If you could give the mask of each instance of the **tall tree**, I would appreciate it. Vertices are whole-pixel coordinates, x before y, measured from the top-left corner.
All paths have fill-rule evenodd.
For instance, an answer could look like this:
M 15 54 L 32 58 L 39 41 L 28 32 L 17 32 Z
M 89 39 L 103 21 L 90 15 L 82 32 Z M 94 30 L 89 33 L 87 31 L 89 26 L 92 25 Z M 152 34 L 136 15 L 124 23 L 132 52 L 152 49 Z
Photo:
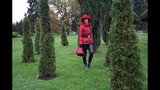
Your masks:
M 110 43 L 108 49 L 110 53 L 109 52 L 109 57 L 111 68 L 111 89 L 114 90 L 142 90 L 143 88 L 143 78 L 142 67 L 140 59 L 140 50 L 138 46 L 138 39 L 133 26 L 133 19 L 132 0 L 113 0 L 113 2 L 111 10 L 111 17 L 112 17 L 110 33 Z
M 37 16 L 38 18 L 38 8 L 39 0 L 28 0 L 27 3 L 29 3 L 29 7 L 27 12 L 29 20 L 31 27 L 31 31 L 33 34 L 35 30 L 34 29 L 36 28 L 34 28 L 36 21 Z
M 71 19 L 71 30 L 72 32 L 76 32 L 77 33 L 79 25 L 78 26 L 79 20 L 79 16 L 77 14 L 73 14 L 72 18 Z
M 56 34 L 59 34 L 60 32 L 58 24 L 58 14 L 53 12 L 51 12 L 51 24 L 52 32 Z
M 77 23 L 75 17 L 72 17 L 71 27 L 71 31 L 77 32 Z
M 33 62 L 34 60 L 34 55 L 32 54 L 34 54 L 33 50 L 33 46 L 32 39 L 30 34 L 30 30 L 31 30 L 29 22 L 28 17 L 25 16 L 24 20 L 23 21 L 22 28 L 23 26 L 23 41 L 22 39 L 23 45 L 23 52 L 22 56 L 23 62 Z
M 80 5 L 81 13 L 81 17 L 86 10 L 88 13 L 92 18 L 93 19 L 92 24 L 92 29 L 94 44 L 94 51 L 97 52 L 99 47 L 100 47 L 101 40 L 100 27 L 100 22 L 101 16 L 100 18 L 101 12 L 100 14 L 101 9 L 100 11 L 101 7 L 101 2 L 100 4 L 101 0 L 100 1 L 98 0 L 84 0 L 86 1 L 82 0 L 78 0 L 78 1 Z
M 71 27 L 71 23 L 70 23 L 72 18 L 73 21 L 72 17 L 74 17 L 78 23 L 78 20 L 77 16 L 79 15 L 80 11 L 79 5 L 77 0 L 49 0 L 49 4 L 53 6 L 54 9 L 52 9 L 57 11 L 57 12 L 60 16 L 61 17 L 63 18 L 61 19 L 65 21 L 65 27 L 66 29 Z M 60 26 L 62 23 L 61 21 L 61 23 Z
M 143 2 L 145 6 L 145 10 L 140 16 L 141 20 L 144 22 L 143 27 L 143 32 L 148 32 L 148 0 L 143 0 Z
M 19 22 L 14 23 L 16 24 L 13 23 L 15 27 L 11 29 L 18 33 L 22 35 L 23 34 L 22 25 L 22 20 Z
M 38 17 L 37 18 L 35 26 L 35 52 L 37 52 L 37 54 L 40 54 L 40 21 Z
M 69 43 L 67 37 L 64 25 L 62 26 L 61 39 L 61 44 L 64 46 L 68 46 Z
M 143 32 L 147 33 L 148 31 L 148 9 L 146 9 L 141 15 L 140 17 L 143 23 Z
M 142 13 L 146 10 L 147 6 L 145 2 L 143 1 L 145 0 L 133 0 L 133 9 L 135 13 L 136 15 L 137 13 L 138 19 L 137 18 L 135 23 L 136 27 L 136 30 L 143 30 L 143 27 L 145 27 L 145 24 L 140 17 Z
M 102 0 L 101 5 L 102 6 L 101 9 L 102 7 L 101 12 L 101 17 L 102 29 L 101 34 L 102 32 L 102 39 L 106 44 L 107 46 L 109 42 L 109 31 L 111 20 L 111 16 L 109 14 L 111 8 L 112 0 Z
M 14 23 L 12 23 L 12 32 L 16 32 L 16 24 Z
M 51 18 L 49 13 L 49 9 L 48 0 L 40 0 L 40 9 L 39 11 L 40 15 L 40 19 L 41 33 L 40 42 L 41 46 L 40 53 L 41 57 L 40 55 L 40 64 L 38 69 L 39 71 L 39 77 L 37 78 L 42 79 L 51 79 L 56 77 L 55 70 L 56 72 L 56 67 L 55 62 L 56 62 L 54 43 L 54 37 L 52 36 L 51 25 Z
M 69 5 L 68 0 L 48 0 L 51 2 L 49 2 L 52 6 L 53 4 L 53 6 L 58 12 L 57 13 L 61 16 L 61 20 L 59 25 L 62 27 L 64 26 L 66 28 L 64 28 L 68 35 L 69 35 L 69 21 L 70 15 L 69 17 L 68 9 Z
M 144 0 L 133 0 L 133 9 L 135 13 L 139 16 L 144 12 L 146 8 Z
M 77 0 L 69 0 L 69 4 L 70 8 L 68 13 L 70 14 L 71 20 L 70 27 L 71 25 L 71 31 L 73 31 L 77 33 L 78 29 L 79 29 L 79 25 L 77 25 L 81 22 L 79 22 L 80 14 L 80 6 Z

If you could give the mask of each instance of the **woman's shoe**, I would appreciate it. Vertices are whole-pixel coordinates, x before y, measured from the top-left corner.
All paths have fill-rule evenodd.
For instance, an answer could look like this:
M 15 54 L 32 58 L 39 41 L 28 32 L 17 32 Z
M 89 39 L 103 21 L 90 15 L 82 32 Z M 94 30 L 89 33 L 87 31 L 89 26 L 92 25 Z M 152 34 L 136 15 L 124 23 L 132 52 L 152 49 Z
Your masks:
M 84 64 L 84 67 L 87 68 L 88 68 L 87 64 Z
M 91 64 L 88 64 L 88 68 L 90 69 L 91 68 Z

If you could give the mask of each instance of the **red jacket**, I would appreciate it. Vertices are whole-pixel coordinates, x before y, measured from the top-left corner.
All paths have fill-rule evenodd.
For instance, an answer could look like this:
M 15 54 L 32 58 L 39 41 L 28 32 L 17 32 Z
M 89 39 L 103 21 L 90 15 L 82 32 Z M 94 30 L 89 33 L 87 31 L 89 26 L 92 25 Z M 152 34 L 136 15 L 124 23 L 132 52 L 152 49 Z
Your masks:
M 91 25 L 92 19 L 89 15 L 83 15 L 83 17 L 81 19 L 81 23 L 82 23 L 79 29 L 79 43 L 80 45 L 85 44 L 92 44 L 93 42 L 93 37 L 91 29 Z M 84 19 L 88 18 L 86 19 L 88 19 L 88 25 L 84 23 Z

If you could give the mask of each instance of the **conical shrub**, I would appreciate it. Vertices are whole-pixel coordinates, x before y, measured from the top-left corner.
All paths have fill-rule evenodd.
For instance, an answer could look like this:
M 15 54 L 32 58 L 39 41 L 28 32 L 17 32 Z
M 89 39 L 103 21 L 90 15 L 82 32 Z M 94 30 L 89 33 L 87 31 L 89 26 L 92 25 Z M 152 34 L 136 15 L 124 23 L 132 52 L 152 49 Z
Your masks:
M 110 15 L 111 13 L 112 18 L 110 30 L 110 44 L 108 48 L 109 52 L 108 58 L 110 62 L 111 74 L 111 90 L 142 90 L 143 88 L 143 78 L 142 67 L 140 59 L 140 50 L 138 46 L 138 39 L 133 26 L 133 13 L 131 0 L 113 0 L 113 2 Z
M 23 29 L 22 27 L 23 31 L 23 41 L 22 39 L 23 47 L 23 52 L 22 57 L 23 61 L 21 62 L 34 62 L 34 58 L 33 45 L 32 39 L 30 34 L 31 32 L 31 28 L 29 22 L 28 17 L 25 17 L 22 24 Z
M 40 17 L 40 23 L 41 29 L 40 44 L 40 63 L 38 68 L 39 72 L 38 78 L 41 79 L 45 80 L 55 78 L 56 76 L 55 72 L 56 70 L 56 64 L 55 66 L 56 61 L 54 44 L 54 37 L 51 35 L 53 35 L 51 29 L 51 18 L 49 12 L 48 0 L 40 0 L 40 11 L 39 9 Z

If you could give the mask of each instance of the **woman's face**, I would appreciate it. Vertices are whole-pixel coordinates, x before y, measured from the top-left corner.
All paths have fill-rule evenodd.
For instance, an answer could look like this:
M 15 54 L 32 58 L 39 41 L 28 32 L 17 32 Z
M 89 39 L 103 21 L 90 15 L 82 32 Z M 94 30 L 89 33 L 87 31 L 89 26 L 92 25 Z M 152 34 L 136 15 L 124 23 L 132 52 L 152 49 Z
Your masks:
M 88 24 L 88 19 L 84 19 L 84 22 Z

